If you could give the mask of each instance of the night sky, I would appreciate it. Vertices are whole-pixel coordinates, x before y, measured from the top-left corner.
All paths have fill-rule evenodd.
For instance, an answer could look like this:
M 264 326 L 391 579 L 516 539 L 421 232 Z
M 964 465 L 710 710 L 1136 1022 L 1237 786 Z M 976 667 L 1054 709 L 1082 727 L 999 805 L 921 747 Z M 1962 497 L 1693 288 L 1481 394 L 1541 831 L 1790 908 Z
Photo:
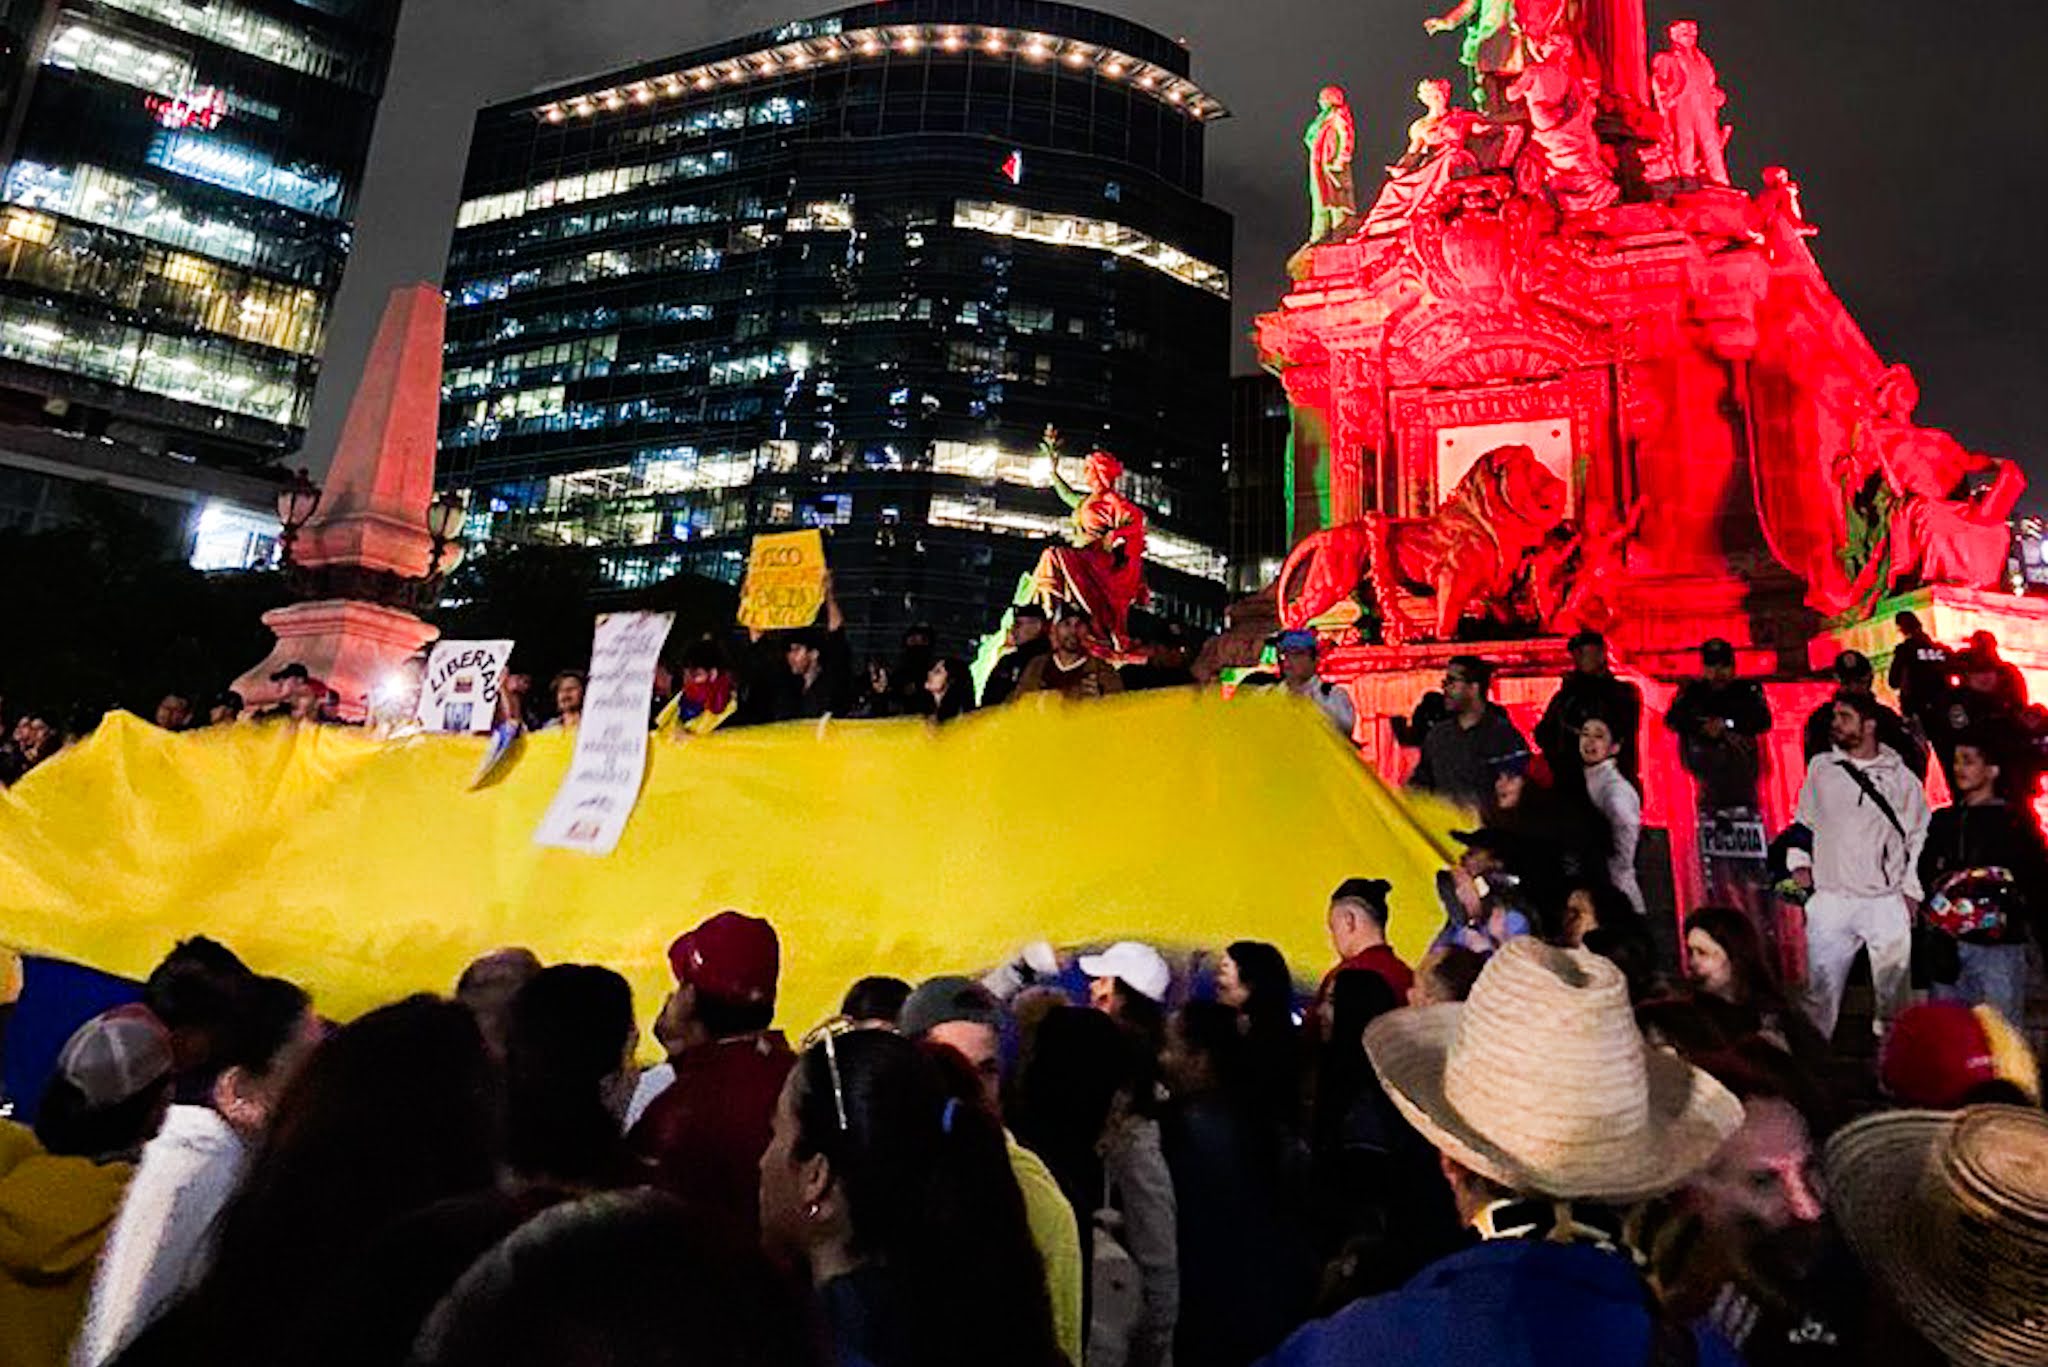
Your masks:
M 1803 184 L 1819 262 L 1882 356 L 1913 365 L 1925 389 L 1921 421 L 1950 428 L 1969 446 L 2025 460 L 2038 484 L 2032 503 L 2048 506 L 2048 443 L 2041 439 L 2048 388 L 2048 31 L 2040 5 L 2013 0 L 1950 6 L 1918 0 L 1699 0 L 1689 5 L 1650 0 L 1654 50 L 1670 18 L 1697 17 L 1729 98 L 1731 172 L 1753 189 L 1761 166 L 1784 163 Z M 394 62 L 305 459 L 323 467 L 387 290 L 410 279 L 440 280 L 475 108 L 531 89 L 833 10 L 829 0 L 407 0 Z M 1400 153 L 1419 77 L 1456 75 L 1457 38 L 1425 38 L 1420 27 L 1434 0 L 1102 0 L 1096 5 L 1188 41 L 1196 79 L 1233 111 L 1208 133 L 1209 197 L 1237 216 L 1235 299 L 1240 332 L 1281 293 L 1284 260 L 1307 231 L 1300 134 L 1322 83 L 1346 85 L 1359 121 L 1361 200 L 1376 194 L 1376 168 Z M 1235 369 L 1254 368 L 1250 344 L 1238 343 Z

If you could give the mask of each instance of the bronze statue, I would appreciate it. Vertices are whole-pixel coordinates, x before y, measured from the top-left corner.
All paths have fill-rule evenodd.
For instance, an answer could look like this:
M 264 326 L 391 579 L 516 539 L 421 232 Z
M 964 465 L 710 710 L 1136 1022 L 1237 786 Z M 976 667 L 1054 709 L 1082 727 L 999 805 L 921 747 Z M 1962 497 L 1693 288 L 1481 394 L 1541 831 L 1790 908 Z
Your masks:
M 1356 146 L 1355 124 L 1343 89 L 1334 85 L 1325 87 L 1318 93 L 1319 113 L 1306 129 L 1303 140 L 1309 155 L 1309 180 L 1312 211 L 1310 243 L 1319 243 L 1340 234 L 1357 216 L 1357 203 L 1352 167 Z
M 1480 117 L 1470 111 L 1451 108 L 1452 86 L 1448 80 L 1429 80 L 1417 86 L 1417 95 L 1426 113 L 1411 123 L 1407 151 L 1389 170 L 1389 179 L 1366 219 L 1365 230 L 1368 236 L 1380 236 L 1397 231 L 1408 223 L 1416 211 L 1451 180 L 1477 170 L 1477 162 L 1464 144 Z
M 1720 112 L 1726 102 L 1713 62 L 1698 48 L 1699 29 L 1696 21 L 1682 20 L 1672 23 L 1666 32 L 1671 46 L 1652 60 L 1652 82 L 1656 105 L 1666 119 L 1666 141 L 1679 175 L 1705 185 L 1724 186 L 1731 184 L 1724 155 L 1729 132 L 1720 124 Z

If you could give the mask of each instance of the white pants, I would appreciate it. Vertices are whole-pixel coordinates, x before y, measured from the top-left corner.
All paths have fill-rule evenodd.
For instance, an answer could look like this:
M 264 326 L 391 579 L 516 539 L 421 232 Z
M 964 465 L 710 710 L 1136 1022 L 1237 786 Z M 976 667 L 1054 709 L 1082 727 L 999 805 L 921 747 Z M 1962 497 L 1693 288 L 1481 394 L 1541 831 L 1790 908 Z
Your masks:
M 1808 1014 L 1824 1036 L 1831 1038 L 1836 1027 L 1846 980 L 1859 946 L 1867 950 L 1872 972 L 1877 1023 L 1886 1025 L 1907 1005 L 1910 988 L 1911 919 L 1902 894 L 1868 897 L 1817 891 L 1805 907 L 1808 966 L 1805 997 Z

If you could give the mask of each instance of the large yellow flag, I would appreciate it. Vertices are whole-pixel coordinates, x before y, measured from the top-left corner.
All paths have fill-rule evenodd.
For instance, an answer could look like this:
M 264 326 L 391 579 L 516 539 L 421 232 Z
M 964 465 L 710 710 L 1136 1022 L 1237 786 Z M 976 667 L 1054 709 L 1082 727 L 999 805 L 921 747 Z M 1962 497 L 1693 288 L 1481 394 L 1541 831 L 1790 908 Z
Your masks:
M 1441 923 L 1432 887 L 1454 816 L 1393 794 L 1307 705 L 1282 696 L 1219 698 L 1175 691 L 1069 705 L 1047 695 L 931 730 L 924 722 L 800 723 L 692 737 L 655 736 L 647 781 L 620 848 L 607 858 L 537 847 L 532 836 L 570 758 L 568 734 L 529 736 L 500 782 L 469 792 L 486 738 L 435 736 L 381 744 L 347 729 L 251 723 L 172 736 L 122 713 L 0 796 L 0 942 L 123 975 L 142 976 L 178 937 L 204 932 L 228 943 L 256 967 L 306 984 L 323 1014 L 343 1019 L 413 990 L 447 991 L 470 958 L 499 946 L 528 945 L 547 961 L 603 962 L 627 974 L 648 1017 L 670 985 L 664 952 L 673 936 L 724 907 L 770 918 L 783 938 L 782 1023 L 801 1028 L 830 1012 L 853 979 L 872 972 L 909 978 L 992 967 L 1035 938 L 1066 946 L 1129 937 L 1190 950 L 1250 937 L 1277 943 L 1303 978 L 1328 963 L 1323 914 L 1330 889 L 1350 875 L 1392 880 L 1395 942 L 1412 960 Z

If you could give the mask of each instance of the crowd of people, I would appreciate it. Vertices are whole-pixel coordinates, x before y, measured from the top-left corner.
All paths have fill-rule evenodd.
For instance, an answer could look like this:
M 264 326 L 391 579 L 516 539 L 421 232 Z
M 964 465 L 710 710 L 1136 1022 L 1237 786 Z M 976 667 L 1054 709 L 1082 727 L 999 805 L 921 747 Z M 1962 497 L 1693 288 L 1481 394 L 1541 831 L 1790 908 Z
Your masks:
M 1702 675 L 1681 685 L 1664 717 L 1693 786 L 1706 900 L 1744 912 L 1775 970 L 1800 982 L 1801 1006 L 1824 1038 L 1835 1035 L 1848 979 L 1859 954 L 1868 960 L 1879 1029 L 1899 1016 L 1916 985 L 1941 998 L 1994 1007 L 2011 1023 L 2025 1024 L 2038 946 L 2048 942 L 2048 854 L 2035 811 L 2048 713 L 2027 704 L 2024 681 L 1983 632 L 1954 654 L 1932 640 L 1912 613 L 1900 613 L 1893 678 L 1905 715 L 1877 700 L 1869 658 L 1844 650 L 1830 670 L 1836 691 L 1800 723 L 1807 766 L 1790 824 L 1768 832 L 1759 795 L 1760 741 L 1776 724 L 1759 683 L 1738 676 L 1735 648 L 1717 639 L 1701 647 Z M 1644 719 L 1641 689 L 1613 673 L 1602 637 L 1584 631 L 1569 641 L 1573 662 L 1528 741 L 1490 695 L 1491 667 L 1478 656 L 1456 656 L 1407 729 L 1421 751 L 1410 785 L 1446 796 L 1482 816 L 1457 869 L 1445 877 L 1444 897 L 1458 940 L 1485 951 L 1531 929 L 1579 943 L 1586 934 L 1629 937 L 1647 954 L 1646 902 L 1636 868 L 1644 815 L 1637 741 Z M 1940 764 L 1951 803 L 1932 812 L 1926 793 L 1930 756 Z
M 86 1020 L 61 1051 L 29 1126 L 0 1120 L 0 1362 L 28 1367 L 176 1364 L 663 1364 L 1088 1367 L 1379 1367 L 1392 1363 L 2039 1363 L 2048 1347 L 2048 1131 L 2037 1065 L 2021 1034 L 1993 1008 L 1930 1000 L 1896 1016 L 1869 1087 L 1845 1085 L 1822 1033 L 1789 998 L 1743 912 L 1710 907 L 1688 920 L 1685 977 L 1646 956 L 1611 888 L 1561 929 L 1450 920 L 1425 958 L 1411 966 L 1389 944 L 1389 884 L 1357 877 L 1318 907 L 1333 962 L 1309 987 L 1271 944 L 1243 940 L 1174 961 L 1142 941 L 1068 955 L 1040 942 L 991 972 L 849 983 L 841 1013 L 792 1043 L 774 1024 L 784 948 L 768 920 L 724 911 L 667 946 L 670 990 L 651 1022 L 664 1062 L 638 1069 L 641 1007 L 618 971 L 503 949 L 476 960 L 445 997 L 409 996 L 334 1027 L 299 985 L 252 972 L 228 947 L 200 936 L 175 945 L 130 1004 Z

